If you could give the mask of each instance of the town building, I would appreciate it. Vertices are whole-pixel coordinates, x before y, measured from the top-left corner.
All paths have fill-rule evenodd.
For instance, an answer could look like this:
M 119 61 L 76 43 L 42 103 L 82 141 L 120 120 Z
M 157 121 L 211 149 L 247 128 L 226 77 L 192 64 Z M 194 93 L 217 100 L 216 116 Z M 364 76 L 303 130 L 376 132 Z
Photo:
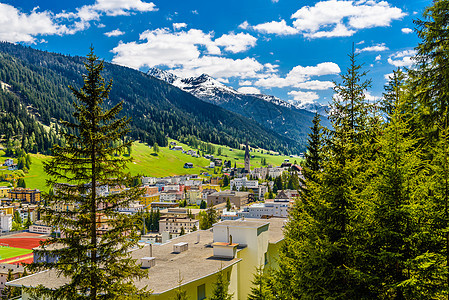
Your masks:
M 8 198 L 10 190 L 12 189 L 8 187 L 0 187 L 0 200 Z
M 241 177 L 243 178 L 236 178 L 231 180 L 230 182 L 230 186 L 232 190 L 242 190 L 243 188 L 248 189 L 257 189 L 259 185 L 259 184 L 258 180 L 249 180 L 245 177 Z
M 36 189 L 22 188 L 16 188 L 9 191 L 8 196 L 11 200 L 16 201 L 14 200 L 19 200 L 22 202 L 32 203 L 35 204 L 40 202 L 41 198 L 41 194 L 40 190 Z
M 271 202 L 260 203 L 256 203 L 249 206 L 244 207 L 242 210 L 237 212 L 237 216 L 241 218 L 243 217 L 248 218 L 260 218 L 277 217 L 286 218 L 288 217 L 288 213 L 290 206 L 289 202 L 281 201 L 269 201 Z
M 13 215 L 11 214 L 3 214 L 3 212 L 0 216 L 0 226 L 1 232 L 8 232 L 12 230 Z
M 12 276 L 14 279 L 19 278 L 21 277 L 24 271 L 24 267 L 22 265 L 18 264 L 11 264 L 3 263 L 1 264 L 0 265 L 0 295 L 2 295 L 6 284 L 9 273 L 10 269 L 11 270 Z
M 186 233 L 191 231 L 195 229 L 195 230 L 199 229 L 199 220 L 189 218 L 167 217 L 169 218 L 164 218 L 159 220 L 159 232 L 161 233 L 167 231 L 165 232 L 174 233 L 179 233 L 181 232 L 181 228 L 183 228 Z
M 41 221 L 37 221 L 29 227 L 29 232 L 32 233 L 46 234 L 50 235 L 52 233 L 52 229 L 50 226 L 46 225 Z
M 219 192 L 216 192 L 208 195 L 207 198 L 207 205 L 209 206 L 213 205 L 214 206 L 222 203 L 226 203 L 229 198 L 230 203 L 236 207 L 239 208 L 244 205 L 248 203 L 249 201 L 253 200 L 252 196 L 254 196 L 252 194 L 248 192 L 228 191 L 223 191 Z
M 233 293 L 233 299 L 246 299 L 251 292 L 253 275 L 257 267 L 274 270 L 278 269 L 279 251 L 283 243 L 283 227 L 286 219 L 273 218 L 268 220 L 255 219 L 247 220 L 224 221 L 214 224 L 213 230 L 202 230 L 181 236 L 158 245 L 147 245 L 142 248 L 137 248 L 131 252 L 132 258 L 140 262 L 143 268 L 148 268 L 148 276 L 133 282 L 138 289 L 145 287 L 153 292 L 149 299 L 154 300 L 174 299 L 177 288 L 182 288 L 189 299 L 203 299 L 210 298 L 216 281 L 218 272 L 222 272 L 229 279 L 229 293 Z M 10 286 L 21 287 L 36 287 L 40 285 L 56 287 L 61 286 L 67 283 L 67 278 L 58 275 L 57 270 L 40 272 L 6 283 Z M 30 299 L 27 290 L 22 290 L 22 299 Z M 179 284 L 180 276 L 184 280 Z
M 3 166 L 7 166 L 8 167 L 13 165 L 14 163 L 13 159 L 6 159 L 3 165 Z

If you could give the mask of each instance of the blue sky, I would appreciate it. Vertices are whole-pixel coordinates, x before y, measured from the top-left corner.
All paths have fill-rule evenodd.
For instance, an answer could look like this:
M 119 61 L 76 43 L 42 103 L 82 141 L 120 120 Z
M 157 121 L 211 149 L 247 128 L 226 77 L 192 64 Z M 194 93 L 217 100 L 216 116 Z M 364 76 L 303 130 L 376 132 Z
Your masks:
M 358 53 L 358 60 L 374 81 L 367 97 L 373 100 L 382 95 L 383 87 L 386 82 L 385 76 L 398 67 L 410 67 L 412 63 L 411 57 L 419 41 L 414 30 L 413 20 L 421 17 L 423 11 L 432 1 L 406 0 L 389 1 L 369 0 L 344 1 L 340 0 L 312 1 L 298 0 L 236 0 L 218 1 L 190 0 L 186 1 L 106 0 L 59 1 L 13 0 L 0 2 L 0 39 L 12 42 L 25 44 L 38 49 L 72 55 L 87 55 L 90 44 L 94 45 L 97 55 L 105 60 L 145 71 L 154 66 L 169 70 L 183 77 L 196 76 L 206 73 L 242 92 L 259 92 L 276 96 L 284 100 L 300 103 L 325 103 L 332 98 L 332 84 L 347 67 L 349 62 L 347 55 L 354 43 Z

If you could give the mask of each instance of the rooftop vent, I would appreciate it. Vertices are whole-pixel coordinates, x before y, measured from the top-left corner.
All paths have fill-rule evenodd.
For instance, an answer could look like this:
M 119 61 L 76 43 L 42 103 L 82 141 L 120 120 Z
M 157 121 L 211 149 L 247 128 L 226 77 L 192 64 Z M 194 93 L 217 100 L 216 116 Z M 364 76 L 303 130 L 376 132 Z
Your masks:
M 188 250 L 188 243 L 186 242 L 179 242 L 181 243 L 174 244 L 173 247 L 173 252 L 176 253 L 180 253 Z
M 155 257 L 145 257 L 141 258 L 141 268 L 147 269 L 155 266 Z

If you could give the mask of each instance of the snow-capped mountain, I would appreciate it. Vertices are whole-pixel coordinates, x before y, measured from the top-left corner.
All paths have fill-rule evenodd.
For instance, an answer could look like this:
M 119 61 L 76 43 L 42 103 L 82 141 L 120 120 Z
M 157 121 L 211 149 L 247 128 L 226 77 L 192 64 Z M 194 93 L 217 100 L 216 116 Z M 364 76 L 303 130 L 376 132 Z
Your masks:
M 326 116 L 328 115 L 328 112 L 329 106 L 320 104 L 315 102 L 313 103 L 306 103 L 297 105 L 298 108 L 307 110 L 315 113 L 316 112 L 321 115 Z
M 173 85 L 189 93 L 206 102 L 214 104 L 252 119 L 263 126 L 291 139 L 303 142 L 307 139 L 307 135 L 312 125 L 313 113 L 309 111 L 295 106 L 285 101 L 273 96 L 261 94 L 246 94 L 229 87 L 208 75 L 204 74 L 197 77 L 183 78 L 177 76 L 169 72 L 155 68 L 148 70 L 148 74 Z
M 281 106 L 292 108 L 291 104 L 274 96 L 261 94 L 245 94 L 225 85 L 217 80 L 206 74 L 203 74 L 197 77 L 181 78 L 167 71 L 156 68 L 152 68 L 148 71 L 148 75 L 150 75 L 173 85 L 196 96 L 198 98 L 204 101 L 220 105 L 220 103 L 235 100 L 236 97 L 240 99 L 245 96 L 255 97 L 262 100 Z

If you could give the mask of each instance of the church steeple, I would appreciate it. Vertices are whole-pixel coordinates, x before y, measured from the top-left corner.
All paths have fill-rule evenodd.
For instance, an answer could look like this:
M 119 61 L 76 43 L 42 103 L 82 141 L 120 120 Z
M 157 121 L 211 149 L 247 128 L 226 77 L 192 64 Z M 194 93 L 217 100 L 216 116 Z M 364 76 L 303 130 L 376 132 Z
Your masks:
M 250 158 L 248 142 L 246 142 L 245 153 L 244 161 L 245 163 L 245 171 L 248 173 L 250 173 Z

